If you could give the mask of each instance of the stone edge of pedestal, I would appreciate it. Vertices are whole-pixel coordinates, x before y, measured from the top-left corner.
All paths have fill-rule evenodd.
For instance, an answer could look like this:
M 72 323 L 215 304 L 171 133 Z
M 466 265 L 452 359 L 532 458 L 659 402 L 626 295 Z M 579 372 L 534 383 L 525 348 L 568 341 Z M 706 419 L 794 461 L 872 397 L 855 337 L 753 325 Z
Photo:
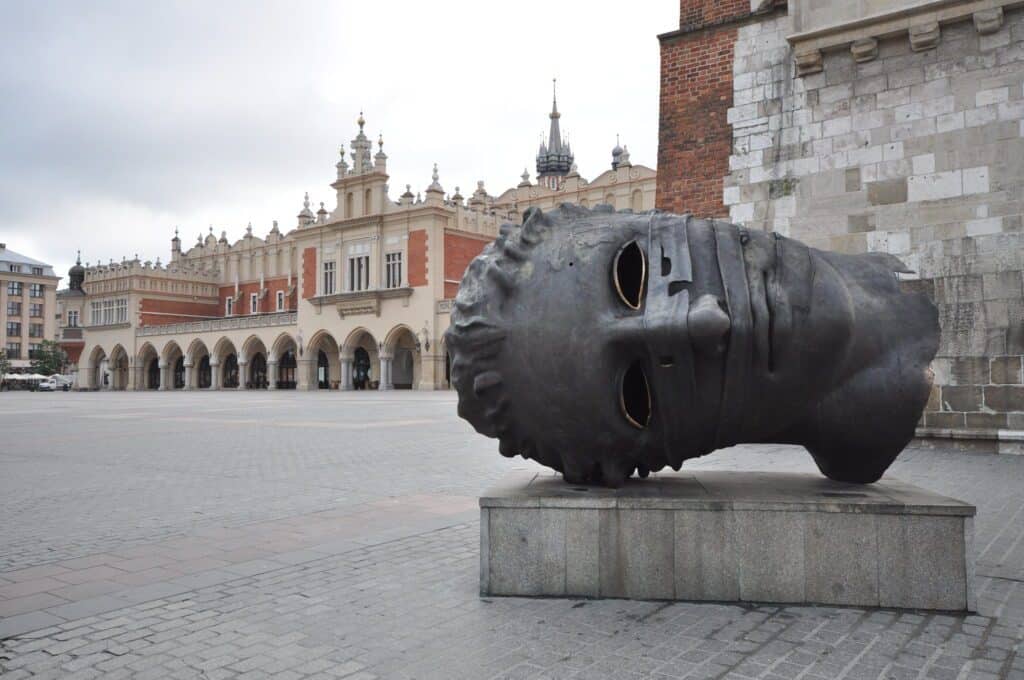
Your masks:
M 481 594 L 488 596 L 536 596 L 737 602 L 759 602 L 958 611 L 974 611 L 973 506 L 895 481 L 896 491 L 930 501 L 921 505 L 859 501 L 855 506 L 813 499 L 805 502 L 705 499 L 630 498 L 631 491 L 598 490 L 593 499 L 540 499 L 533 495 L 516 497 L 513 486 L 524 479 L 522 472 L 499 486 L 500 494 L 481 497 Z

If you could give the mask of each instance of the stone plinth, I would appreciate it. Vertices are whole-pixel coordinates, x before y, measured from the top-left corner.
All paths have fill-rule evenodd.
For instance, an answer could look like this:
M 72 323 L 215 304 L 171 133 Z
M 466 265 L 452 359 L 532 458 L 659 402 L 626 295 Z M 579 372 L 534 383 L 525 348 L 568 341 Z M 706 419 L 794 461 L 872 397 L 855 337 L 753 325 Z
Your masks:
M 514 472 L 481 498 L 481 594 L 490 595 L 803 603 L 958 611 L 974 609 L 972 541 L 974 506 L 892 479 L 865 486 L 833 482 L 817 475 L 709 471 L 655 475 L 646 480 L 632 480 L 620 489 L 567 486 L 554 472 Z

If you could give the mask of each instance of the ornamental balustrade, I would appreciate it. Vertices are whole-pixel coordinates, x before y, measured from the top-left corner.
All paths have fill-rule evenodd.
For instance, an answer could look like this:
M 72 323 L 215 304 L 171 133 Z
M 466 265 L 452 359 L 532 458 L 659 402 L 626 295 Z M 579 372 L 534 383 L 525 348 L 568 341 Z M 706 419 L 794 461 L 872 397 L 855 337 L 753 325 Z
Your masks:
M 161 325 L 141 326 L 136 329 L 136 337 L 142 337 L 206 332 L 294 325 L 297 325 L 297 311 L 279 313 L 232 317 Z

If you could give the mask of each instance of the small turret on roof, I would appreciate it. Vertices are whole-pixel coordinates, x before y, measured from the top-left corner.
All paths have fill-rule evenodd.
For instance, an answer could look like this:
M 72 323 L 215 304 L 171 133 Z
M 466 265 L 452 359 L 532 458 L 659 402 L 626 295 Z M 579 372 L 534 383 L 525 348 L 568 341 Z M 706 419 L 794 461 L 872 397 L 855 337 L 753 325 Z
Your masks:
M 300 228 L 311 224 L 315 219 L 310 207 L 309 195 L 307 191 L 304 196 L 303 208 L 297 216 L 298 220 L 298 225 Z

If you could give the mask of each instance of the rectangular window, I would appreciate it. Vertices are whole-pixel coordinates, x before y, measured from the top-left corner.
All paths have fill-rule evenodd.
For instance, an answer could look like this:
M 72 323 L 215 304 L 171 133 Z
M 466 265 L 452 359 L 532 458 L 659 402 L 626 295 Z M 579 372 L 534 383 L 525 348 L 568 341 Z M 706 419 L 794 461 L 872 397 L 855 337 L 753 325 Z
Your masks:
M 250 296 L 250 314 L 258 314 L 258 294 L 252 293 Z
M 9 281 L 7 288 L 8 295 L 13 296 L 22 296 L 22 283 L 15 281 Z
M 15 301 L 9 301 L 7 304 L 7 316 L 21 316 L 22 310 L 22 303 Z
M 15 273 L 20 273 L 21 269 L 20 265 L 14 264 L 10 264 L 9 267 L 9 271 Z
M 20 337 L 21 333 L 21 323 L 13 321 L 8 321 L 6 325 L 6 335 L 10 337 Z
M 335 293 L 335 261 L 324 261 L 323 267 L 322 295 L 330 295 Z
M 21 344 L 18 342 L 8 342 L 5 347 L 7 359 L 21 359 Z
M 277 291 L 276 296 L 276 310 L 279 312 L 284 311 L 285 307 L 285 295 L 284 291 Z
M 28 359 L 36 359 L 37 353 L 41 351 L 42 345 L 38 343 L 30 343 L 28 346 Z
M 369 255 L 361 255 L 363 256 L 350 257 L 348 261 L 349 271 L 349 291 L 361 291 L 369 289 Z
M 45 273 L 44 272 L 42 267 L 33 267 L 32 270 L 33 275 L 37 275 L 41 276 Z
M 39 303 L 30 303 L 30 317 L 44 317 L 43 308 L 43 304 Z
M 386 274 L 386 288 L 397 288 L 402 286 L 402 252 L 395 252 L 385 254 Z
M 230 297 L 226 299 L 225 308 L 225 316 L 233 316 L 233 306 L 234 300 Z
M 67 327 L 78 327 L 79 323 L 79 310 L 68 310 L 68 316 Z
M 127 308 L 127 299 L 116 299 L 116 319 L 117 323 L 127 323 L 128 319 Z
M 44 333 L 44 328 L 43 324 L 37 324 L 33 323 L 29 325 L 29 336 L 33 338 L 42 338 Z
M 30 297 L 39 298 L 44 296 L 44 289 L 42 284 L 32 283 L 30 286 Z

